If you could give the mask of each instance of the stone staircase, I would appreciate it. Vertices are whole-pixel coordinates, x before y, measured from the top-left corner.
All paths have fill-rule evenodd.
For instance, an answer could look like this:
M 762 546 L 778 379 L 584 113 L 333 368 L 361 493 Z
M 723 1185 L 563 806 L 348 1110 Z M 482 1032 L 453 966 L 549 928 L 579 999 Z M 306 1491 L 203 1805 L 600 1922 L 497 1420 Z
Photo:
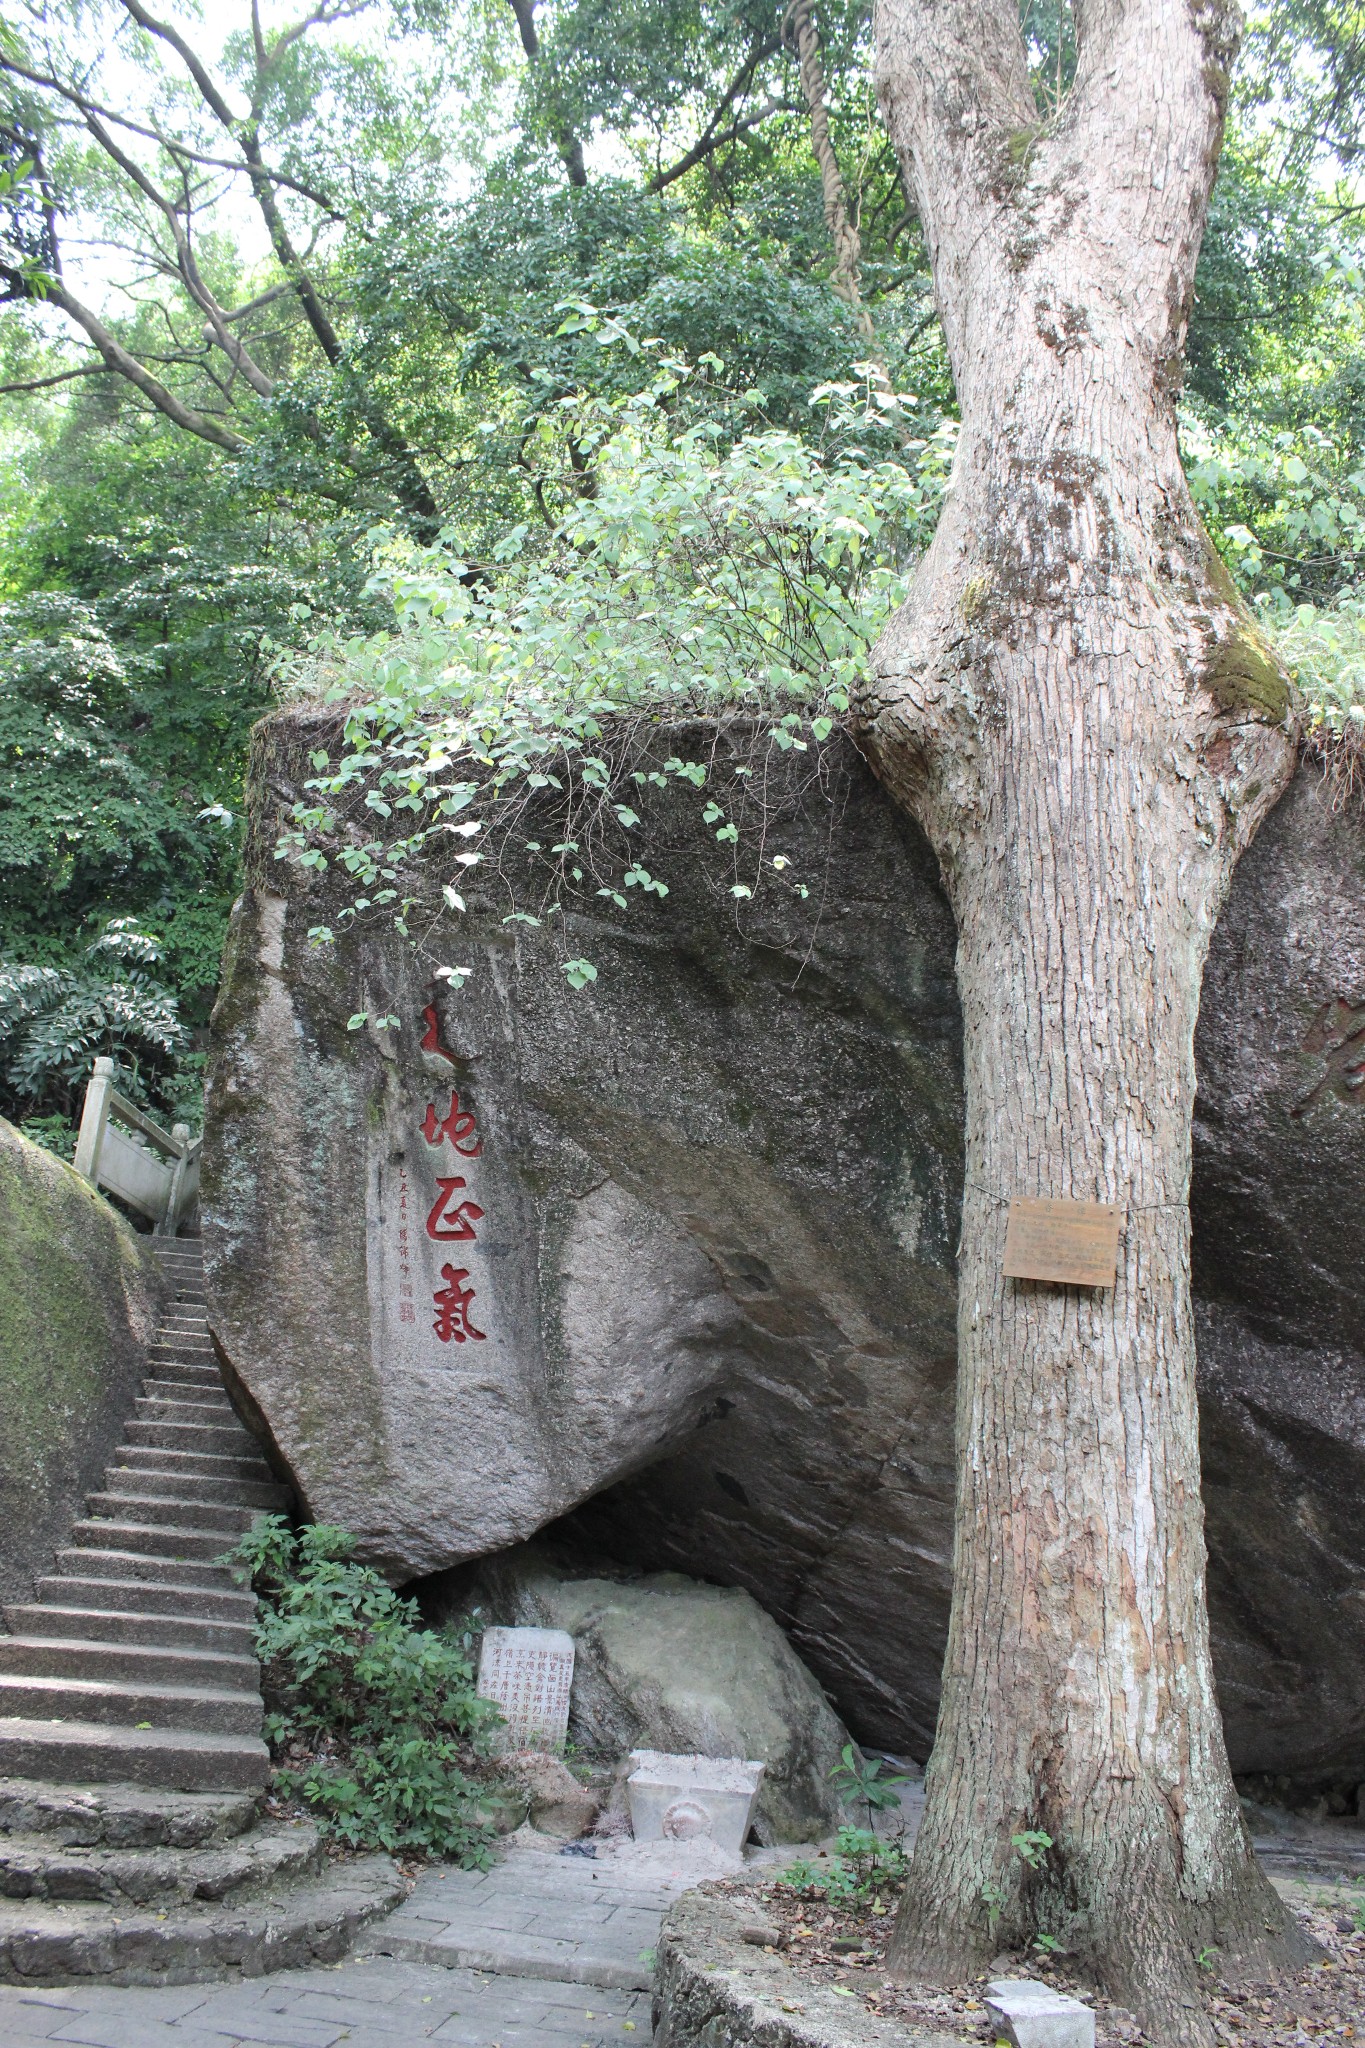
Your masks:
M 5 1608 L 11 1635 L 0 1637 L 0 1774 L 91 1782 L 116 1780 L 180 1790 L 225 1791 L 259 1789 L 268 1775 L 258 1668 L 252 1649 L 253 1600 L 218 1561 L 261 1511 L 285 1509 L 290 1501 L 228 1401 L 206 1326 L 201 1249 L 194 1240 L 169 1240 L 157 1254 L 170 1282 L 170 1297 L 149 1358 L 152 1368 L 101 1491 L 88 1497 L 89 1518 L 76 1522 L 54 1573 L 38 1580 L 36 1604 Z
M 114 1461 L 31 1604 L 5 1607 L 10 1634 L 0 1634 L 0 1982 L 54 1983 L 91 1975 L 119 1982 L 180 1982 L 336 1959 L 364 1920 L 396 1903 L 404 1887 L 388 1857 L 363 1858 L 328 1876 L 316 1830 L 308 1823 L 259 1825 L 259 1796 L 268 1776 L 259 1668 L 253 1650 L 254 1599 L 218 1561 L 261 1512 L 287 1509 L 290 1501 L 228 1399 L 206 1327 L 201 1246 L 194 1239 L 156 1245 L 168 1283 L 167 1307 L 149 1356 L 151 1370 Z

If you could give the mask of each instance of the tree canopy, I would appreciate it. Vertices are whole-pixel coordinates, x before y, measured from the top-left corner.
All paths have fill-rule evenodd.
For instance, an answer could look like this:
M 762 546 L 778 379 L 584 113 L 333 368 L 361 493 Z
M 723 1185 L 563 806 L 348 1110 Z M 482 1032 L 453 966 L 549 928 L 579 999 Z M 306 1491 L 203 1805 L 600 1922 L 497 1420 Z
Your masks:
M 191 1091 L 237 867 L 247 733 L 276 690 L 343 680 L 353 708 L 385 677 L 393 771 L 411 758 L 410 720 L 431 710 L 431 675 L 462 676 L 440 715 L 460 717 L 492 636 L 519 715 L 541 659 L 571 648 L 587 701 L 607 706 L 677 689 L 679 649 L 718 699 L 766 689 L 775 727 L 795 712 L 840 715 L 839 674 L 874 637 L 884 593 L 924 539 L 951 446 L 955 406 L 923 241 L 872 96 L 869 10 L 858 0 L 629 0 L 333 0 L 152 8 L 140 0 L 24 0 L 0 30 L 0 956 L 10 977 L 39 968 L 89 987 L 110 925 L 152 936 L 182 1038 L 145 1060 L 112 998 L 100 1040 L 162 1108 Z M 1360 191 L 1365 45 L 1351 9 L 1274 0 L 1252 16 L 1191 314 L 1181 445 L 1197 501 L 1232 574 L 1278 632 L 1324 740 L 1361 731 L 1361 552 L 1365 542 L 1365 198 Z M 14 994 L 0 1002 L 0 1107 L 23 1118 L 67 1119 L 77 1101 L 68 1053 L 44 1066 Z M 1024 0 L 1039 134 L 1069 83 L 1075 53 L 1068 5 Z M 778 523 L 796 551 L 768 583 L 735 572 Z M 593 885 L 621 889 L 626 853 Z M 813 583 L 791 611 L 797 557 Z M 397 824 L 374 841 L 385 866 Z

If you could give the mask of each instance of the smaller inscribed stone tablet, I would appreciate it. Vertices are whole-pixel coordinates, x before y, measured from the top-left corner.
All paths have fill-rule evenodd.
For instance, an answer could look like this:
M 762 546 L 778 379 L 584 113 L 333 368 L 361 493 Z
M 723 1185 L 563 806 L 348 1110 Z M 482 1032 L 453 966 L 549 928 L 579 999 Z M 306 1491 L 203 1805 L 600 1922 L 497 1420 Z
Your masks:
M 507 1725 L 497 1733 L 497 1745 L 504 1750 L 534 1749 L 562 1754 L 567 1733 L 574 1662 L 574 1640 L 566 1631 L 525 1627 L 490 1627 L 483 1634 L 477 1683 L 477 1695 L 498 1704 Z
M 1118 1237 L 1122 1213 L 1119 1205 L 1051 1199 L 1019 1198 L 1010 1202 L 1003 1271 L 1006 1277 L 1102 1288 L 1113 1286 L 1116 1277 Z

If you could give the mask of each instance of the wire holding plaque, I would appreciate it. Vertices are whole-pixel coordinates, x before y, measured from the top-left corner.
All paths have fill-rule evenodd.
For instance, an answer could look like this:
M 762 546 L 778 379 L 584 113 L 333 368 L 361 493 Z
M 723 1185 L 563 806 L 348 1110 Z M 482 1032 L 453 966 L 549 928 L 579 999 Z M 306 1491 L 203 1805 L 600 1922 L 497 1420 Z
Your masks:
M 1010 1202 L 1003 1269 L 1006 1277 L 1096 1288 L 1113 1287 L 1116 1278 L 1119 1230 L 1123 1211 L 1115 1204 L 1037 1198 L 1016 1198 Z

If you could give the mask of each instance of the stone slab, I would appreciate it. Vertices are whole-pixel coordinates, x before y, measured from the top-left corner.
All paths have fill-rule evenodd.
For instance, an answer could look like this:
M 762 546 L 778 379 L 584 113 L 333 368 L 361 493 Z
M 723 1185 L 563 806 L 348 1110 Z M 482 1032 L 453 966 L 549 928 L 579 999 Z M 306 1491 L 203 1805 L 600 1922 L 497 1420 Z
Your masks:
M 478 1695 L 499 1705 L 507 1725 L 500 1733 L 501 1746 L 514 1750 L 543 1750 L 562 1755 L 567 1735 L 575 1654 L 573 1638 L 566 1632 L 555 1628 L 487 1627 L 482 1638 L 477 1686 Z
M 987 1985 L 986 2009 L 997 2018 L 1013 2048 L 1095 2048 L 1095 2014 L 1089 2006 L 1041 1981 L 1025 1979 L 998 1979 Z

